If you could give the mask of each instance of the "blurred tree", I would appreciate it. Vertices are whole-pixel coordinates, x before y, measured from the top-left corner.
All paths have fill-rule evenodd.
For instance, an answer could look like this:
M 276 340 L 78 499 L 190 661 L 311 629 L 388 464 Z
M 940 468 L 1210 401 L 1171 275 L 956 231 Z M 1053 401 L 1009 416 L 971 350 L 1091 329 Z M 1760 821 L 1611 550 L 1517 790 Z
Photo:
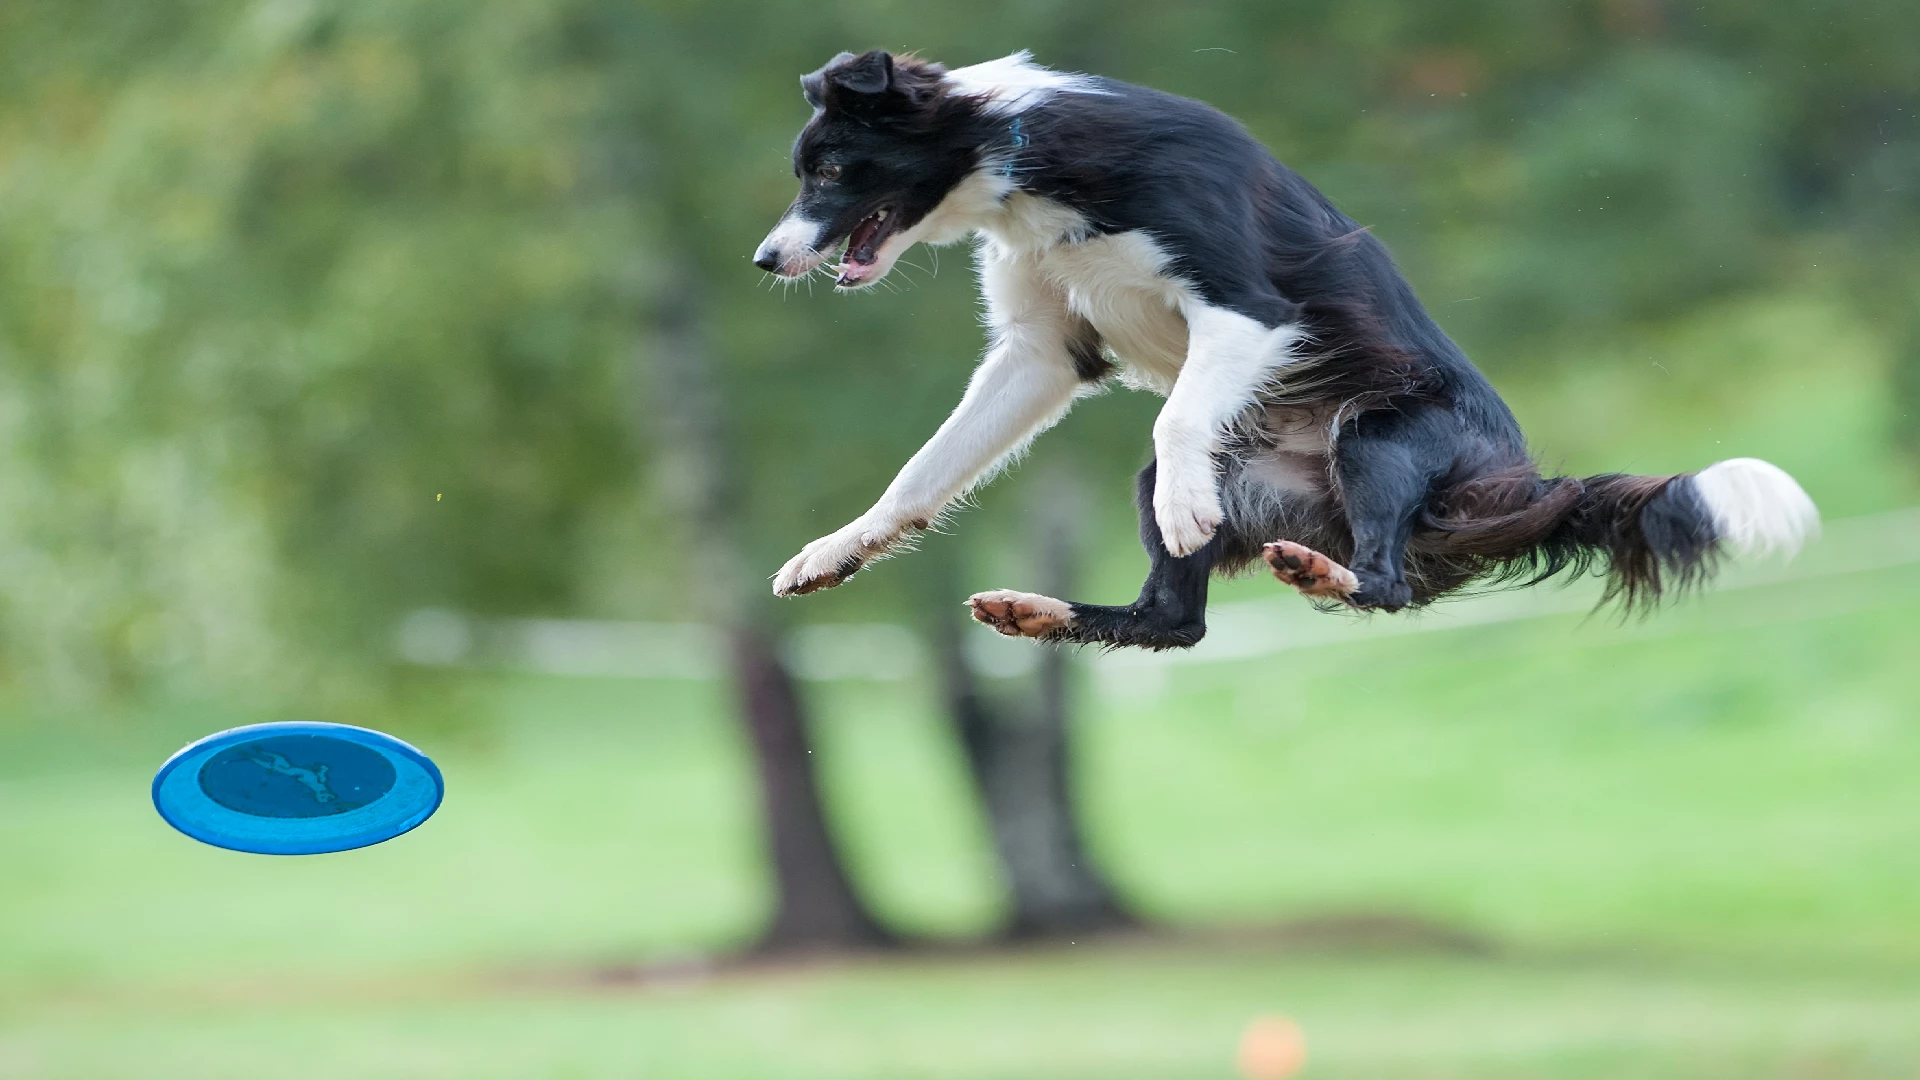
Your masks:
M 365 718 L 397 684 L 385 648 L 397 612 L 429 602 L 488 613 L 569 607 L 571 554 L 601 504 L 625 494 L 633 468 L 617 409 L 618 356 L 645 273 L 633 272 L 637 220 L 624 197 L 582 185 L 579 144 L 593 98 L 575 93 L 575 73 L 526 48 L 544 27 L 535 14 L 504 8 L 462 23 L 445 6 L 215 4 L 180 10 L 155 48 L 89 51 L 96 38 L 46 39 L 61 64 L 42 62 L 47 95 L 16 98 L 6 115 L 35 136 L 6 163 L 0 328 L 10 400 L 23 403 L 8 431 L 14 497 L 38 500 L 10 520 L 4 549 L 37 571 L 7 576 L 9 655 L 31 685 L 55 678 L 78 694 L 172 687 Z
M 704 602 L 698 608 L 705 619 L 721 625 L 727 637 L 738 707 L 752 747 L 761 795 L 762 821 L 773 868 L 775 904 L 771 921 L 756 945 L 759 952 L 783 952 L 885 945 L 893 942 L 855 894 L 827 826 L 816 779 L 808 719 L 793 676 L 782 659 L 777 632 L 765 615 L 769 600 L 758 576 L 740 562 L 737 466 L 723 401 L 714 388 L 695 284 L 683 278 L 670 286 L 656 307 L 654 345 L 640 374 L 657 439 L 658 467 L 683 529 L 684 562 Z
M 1041 649 L 1036 684 L 1017 695 L 987 693 L 962 635 L 979 633 L 952 600 L 959 594 L 955 545 L 941 544 L 926 555 L 931 654 L 937 658 L 945 707 L 983 803 L 1011 901 L 1002 932 L 1014 939 L 1073 936 L 1135 924 L 1086 846 L 1073 793 L 1071 749 L 1071 650 L 1061 646 Z M 1042 568 L 1034 587 L 1052 596 L 1075 596 L 1076 535 L 1083 497 L 1057 469 L 1029 510 L 1029 532 L 1036 536 Z

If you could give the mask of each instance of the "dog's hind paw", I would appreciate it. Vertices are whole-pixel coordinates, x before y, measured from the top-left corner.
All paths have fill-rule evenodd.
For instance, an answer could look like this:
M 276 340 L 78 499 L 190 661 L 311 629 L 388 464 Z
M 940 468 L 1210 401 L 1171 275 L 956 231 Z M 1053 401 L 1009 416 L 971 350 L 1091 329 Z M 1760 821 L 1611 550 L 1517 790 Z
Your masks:
M 1058 635 L 1072 625 L 1071 605 L 1064 601 L 1041 595 L 1009 590 L 994 590 L 973 595 L 967 602 L 975 620 L 989 626 L 1002 635 L 1043 639 Z
M 1353 572 L 1322 554 L 1300 544 L 1288 541 L 1277 541 L 1264 545 L 1263 556 L 1277 578 L 1307 596 L 1317 598 L 1348 599 L 1359 587 L 1359 581 Z

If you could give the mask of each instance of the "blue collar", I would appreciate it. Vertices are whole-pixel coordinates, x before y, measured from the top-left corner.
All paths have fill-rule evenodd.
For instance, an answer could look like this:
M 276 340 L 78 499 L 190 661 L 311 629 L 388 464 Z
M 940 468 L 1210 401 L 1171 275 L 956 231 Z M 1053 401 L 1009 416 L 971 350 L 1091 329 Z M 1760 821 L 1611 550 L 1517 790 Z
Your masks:
M 1010 129 L 1013 149 L 1015 156 L 1029 144 L 1029 137 L 1022 131 L 1022 118 L 1017 116 L 1012 119 Z M 1014 156 L 1009 156 L 1003 167 L 1003 175 L 1010 178 L 1014 176 L 1015 170 L 1015 163 Z

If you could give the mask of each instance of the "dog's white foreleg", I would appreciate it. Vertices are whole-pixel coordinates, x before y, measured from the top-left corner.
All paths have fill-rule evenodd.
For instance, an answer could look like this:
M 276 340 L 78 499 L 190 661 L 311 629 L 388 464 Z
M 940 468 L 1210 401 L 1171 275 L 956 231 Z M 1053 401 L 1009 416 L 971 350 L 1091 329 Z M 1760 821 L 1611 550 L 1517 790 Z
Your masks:
M 1063 340 L 1049 329 L 1015 325 L 1004 330 L 979 367 L 959 405 L 928 442 L 905 465 L 871 512 L 879 517 L 923 524 L 937 515 L 1066 413 L 1080 384 Z
M 1223 434 L 1257 399 L 1258 394 L 1280 368 L 1294 360 L 1302 334 L 1297 323 L 1271 327 L 1230 310 L 1195 301 L 1184 306 L 1190 335 L 1186 359 L 1153 429 L 1157 465 L 1153 506 L 1166 549 L 1176 557 L 1188 556 L 1205 546 L 1222 520 L 1213 455 L 1221 448 Z
M 774 591 L 781 596 L 835 586 L 916 528 L 924 528 L 945 509 L 1067 412 L 1080 386 L 1067 346 L 1073 323 L 1061 298 L 1036 280 L 1003 263 L 983 265 L 982 278 L 994 340 L 957 407 L 927 443 L 909 460 L 873 507 L 843 529 L 809 544 L 774 576 Z

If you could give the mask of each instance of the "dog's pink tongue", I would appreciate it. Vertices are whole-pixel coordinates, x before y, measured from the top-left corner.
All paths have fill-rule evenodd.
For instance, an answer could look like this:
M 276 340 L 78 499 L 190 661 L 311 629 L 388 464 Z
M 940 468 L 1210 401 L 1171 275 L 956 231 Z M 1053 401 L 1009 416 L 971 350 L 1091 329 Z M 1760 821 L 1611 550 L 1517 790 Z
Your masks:
M 850 261 L 865 259 L 870 261 L 874 238 L 879 230 L 879 223 L 872 215 L 857 224 L 850 234 L 847 245 L 846 258 Z

